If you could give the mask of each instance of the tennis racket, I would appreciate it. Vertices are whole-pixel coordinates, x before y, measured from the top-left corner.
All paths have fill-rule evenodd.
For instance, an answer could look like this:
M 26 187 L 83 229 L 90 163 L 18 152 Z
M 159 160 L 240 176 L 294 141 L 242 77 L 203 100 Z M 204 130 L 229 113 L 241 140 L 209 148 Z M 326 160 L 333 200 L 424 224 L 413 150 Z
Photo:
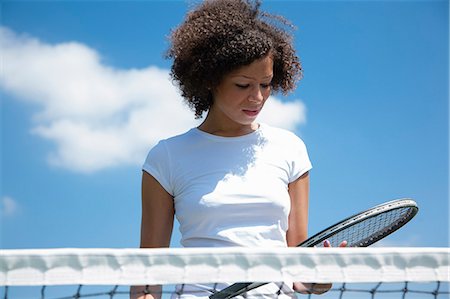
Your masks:
M 332 247 L 337 247 L 343 241 L 347 241 L 347 247 L 367 247 L 384 238 L 399 229 L 413 218 L 418 213 L 418 207 L 415 201 L 411 199 L 398 199 L 381 204 L 347 218 L 333 225 L 314 235 L 298 245 L 300 247 L 324 247 L 324 241 L 328 240 Z M 210 299 L 227 299 L 235 297 L 260 286 L 267 284 L 269 282 L 256 282 L 252 283 L 236 283 L 228 287 L 209 296 Z

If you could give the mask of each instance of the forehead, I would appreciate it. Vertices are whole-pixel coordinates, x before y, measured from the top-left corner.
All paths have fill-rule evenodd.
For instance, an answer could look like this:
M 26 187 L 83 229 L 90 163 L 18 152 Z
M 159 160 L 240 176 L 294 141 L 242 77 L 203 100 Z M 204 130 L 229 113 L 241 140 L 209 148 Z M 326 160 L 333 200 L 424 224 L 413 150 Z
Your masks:
M 242 66 L 230 72 L 229 77 L 247 77 L 253 79 L 258 79 L 270 77 L 273 75 L 273 60 L 271 56 L 267 56 L 265 57 L 254 61 L 248 65 Z

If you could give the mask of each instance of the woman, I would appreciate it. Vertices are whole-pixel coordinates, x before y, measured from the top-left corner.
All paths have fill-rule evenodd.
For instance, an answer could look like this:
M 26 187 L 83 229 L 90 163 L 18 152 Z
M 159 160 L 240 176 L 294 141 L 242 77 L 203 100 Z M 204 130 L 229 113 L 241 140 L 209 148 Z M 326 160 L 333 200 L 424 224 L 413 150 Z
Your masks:
M 186 101 L 199 119 L 206 112 L 206 117 L 199 127 L 191 129 L 184 134 L 160 141 L 149 153 L 143 167 L 141 248 L 169 247 L 174 218 L 179 220 L 183 247 L 215 247 L 238 246 L 277 247 L 296 246 L 307 237 L 309 174 L 311 165 L 304 142 L 291 132 L 258 123 L 257 118 L 270 94 L 277 91 L 286 93 L 294 89 L 302 73 L 301 65 L 293 47 L 292 38 L 284 28 L 290 25 L 283 18 L 270 16 L 260 11 L 260 3 L 241 0 L 216 0 L 204 2 L 189 13 L 183 23 L 172 32 L 168 58 L 173 59 L 171 74 Z M 321 293 L 329 289 L 330 285 L 311 285 L 299 283 L 275 283 L 253 290 L 248 296 L 294 298 L 293 291 Z M 214 289 L 222 289 L 225 285 L 190 285 L 177 287 L 176 297 L 208 297 Z M 161 290 L 160 286 L 152 286 L 146 298 L 157 297 Z M 142 291 L 145 287 L 133 287 L 132 292 Z

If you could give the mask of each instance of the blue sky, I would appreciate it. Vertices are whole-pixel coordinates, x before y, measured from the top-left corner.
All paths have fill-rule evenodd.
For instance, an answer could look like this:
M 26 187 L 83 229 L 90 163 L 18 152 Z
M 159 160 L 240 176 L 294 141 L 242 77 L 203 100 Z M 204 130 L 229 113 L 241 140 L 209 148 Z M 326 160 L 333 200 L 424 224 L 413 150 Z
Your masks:
M 126 248 L 139 246 L 141 165 L 148 150 L 156 140 L 183 131 L 196 124 L 190 111 L 182 105 L 179 96 L 166 77 L 171 63 L 163 58 L 167 45 L 165 37 L 181 20 L 188 6 L 186 1 L 2 1 L 2 28 L 0 34 L 3 62 L 0 78 L 2 145 L 1 174 L 1 248 L 103 247 Z M 285 97 L 277 94 L 266 108 L 264 120 L 294 130 L 307 144 L 314 168 L 311 172 L 310 227 L 311 234 L 351 214 L 388 200 L 405 197 L 413 197 L 420 206 L 419 214 L 410 224 L 383 242 L 381 246 L 448 246 L 449 237 L 448 80 L 448 20 L 448 1 L 265 1 L 262 8 L 274 13 L 283 14 L 296 25 L 295 43 L 305 71 L 304 77 L 295 92 Z M 179 233 L 175 227 L 172 244 L 178 247 Z

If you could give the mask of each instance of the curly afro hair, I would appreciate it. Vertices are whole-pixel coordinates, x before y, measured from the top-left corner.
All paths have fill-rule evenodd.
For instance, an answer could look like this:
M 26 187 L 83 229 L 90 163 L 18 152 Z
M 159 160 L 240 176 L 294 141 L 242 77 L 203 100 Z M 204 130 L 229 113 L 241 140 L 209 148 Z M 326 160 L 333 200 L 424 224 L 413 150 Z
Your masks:
M 297 81 L 302 78 L 302 70 L 300 62 L 293 47 L 293 40 L 286 27 L 293 27 L 287 20 L 280 16 L 274 16 L 260 11 L 260 1 L 242 0 L 206 0 L 187 14 L 185 19 L 179 27 L 172 31 L 169 39 L 171 43 L 165 58 L 173 59 L 171 71 L 172 78 L 178 85 L 183 97 L 191 108 L 195 111 L 196 118 L 202 117 L 203 112 L 208 111 L 213 102 L 211 90 L 218 86 L 225 75 L 235 70 L 267 55 L 272 55 L 274 63 L 271 87 L 273 91 L 280 91 L 285 94 L 294 89 Z

